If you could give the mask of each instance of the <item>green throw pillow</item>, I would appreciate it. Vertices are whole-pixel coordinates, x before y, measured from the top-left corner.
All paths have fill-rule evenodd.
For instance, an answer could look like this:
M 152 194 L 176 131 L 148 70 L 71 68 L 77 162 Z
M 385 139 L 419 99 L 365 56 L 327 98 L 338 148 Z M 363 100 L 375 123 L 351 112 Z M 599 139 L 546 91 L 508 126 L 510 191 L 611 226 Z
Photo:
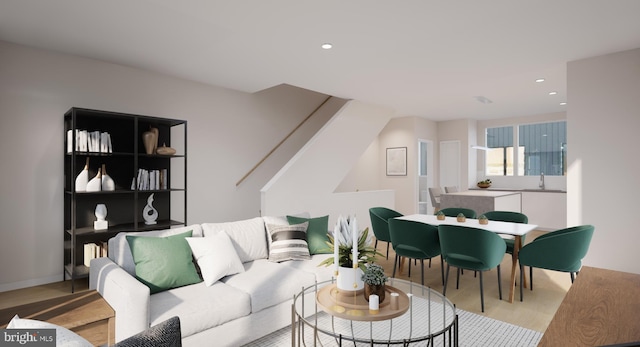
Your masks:
M 287 216 L 288 224 L 300 224 L 305 222 L 309 222 L 307 230 L 307 241 L 310 254 L 328 254 L 334 252 L 326 243 L 328 240 L 328 223 L 329 215 L 321 217 L 313 218 L 306 218 L 291 216 Z
M 179 287 L 200 282 L 202 281 L 198 275 L 192 259 L 192 252 L 185 238 L 192 236 L 192 231 L 166 237 L 126 236 L 135 264 L 136 278 L 149 287 L 152 294 L 173 288 Z

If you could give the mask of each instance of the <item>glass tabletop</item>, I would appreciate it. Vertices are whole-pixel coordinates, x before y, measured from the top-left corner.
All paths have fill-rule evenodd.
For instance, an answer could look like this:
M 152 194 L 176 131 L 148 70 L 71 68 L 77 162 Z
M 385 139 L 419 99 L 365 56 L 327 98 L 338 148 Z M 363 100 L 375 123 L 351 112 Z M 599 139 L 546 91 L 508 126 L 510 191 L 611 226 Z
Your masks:
M 407 294 L 409 301 L 409 306 L 406 312 L 392 319 L 376 320 L 362 320 L 362 315 L 349 319 L 348 315 L 335 313 L 330 308 L 318 304 L 317 295 L 327 290 L 326 286 L 333 286 L 334 281 L 327 281 L 302 289 L 294 298 L 292 310 L 292 346 L 324 346 L 361 345 L 365 346 L 378 345 L 425 345 L 424 341 L 428 341 L 431 345 L 436 339 L 444 344 L 457 346 L 457 318 L 455 306 L 445 297 L 441 293 L 413 282 L 391 278 L 387 284 L 395 289 Z M 388 294 L 384 301 L 390 300 Z

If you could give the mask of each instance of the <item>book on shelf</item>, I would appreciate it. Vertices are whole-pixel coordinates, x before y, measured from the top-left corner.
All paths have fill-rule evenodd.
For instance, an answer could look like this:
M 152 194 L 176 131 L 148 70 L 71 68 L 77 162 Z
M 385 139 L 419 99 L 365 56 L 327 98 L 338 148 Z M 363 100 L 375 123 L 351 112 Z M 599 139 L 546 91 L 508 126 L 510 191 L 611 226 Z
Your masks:
M 84 152 L 113 153 L 110 134 L 108 132 L 94 131 L 90 132 L 86 130 L 79 129 L 75 129 L 75 151 Z M 67 153 L 73 152 L 73 146 L 74 130 L 67 130 L 67 145 L 66 149 Z
M 134 190 L 136 186 L 138 190 L 154 190 L 167 189 L 166 179 L 166 175 L 167 169 L 157 170 L 150 170 L 139 168 L 137 176 L 132 181 L 131 190 Z
M 108 256 L 108 241 L 100 241 L 97 243 L 88 243 L 84 244 L 84 258 L 83 262 L 86 267 L 90 267 L 90 263 L 91 259 L 99 258 Z

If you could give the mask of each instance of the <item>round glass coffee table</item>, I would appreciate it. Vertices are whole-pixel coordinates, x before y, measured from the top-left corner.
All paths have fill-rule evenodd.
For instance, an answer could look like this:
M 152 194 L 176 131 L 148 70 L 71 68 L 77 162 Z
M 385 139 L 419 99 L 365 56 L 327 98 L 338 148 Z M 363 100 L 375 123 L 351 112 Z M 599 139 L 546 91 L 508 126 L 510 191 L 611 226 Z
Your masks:
M 397 291 L 409 300 L 400 304 L 399 311 L 389 313 L 389 292 L 380 307 L 381 314 L 388 314 L 391 318 L 387 319 L 377 313 L 373 314 L 368 312 L 368 307 L 360 305 L 364 298 L 356 298 L 362 293 L 353 296 L 354 305 L 350 306 L 349 302 L 353 299 L 340 299 L 334 293 L 335 281 L 327 281 L 305 288 L 295 295 L 292 307 L 292 346 L 356 346 L 393 345 L 411 346 L 409 345 L 430 346 L 437 344 L 458 346 L 458 321 L 455 306 L 440 293 L 422 285 L 403 280 L 391 278 L 387 284 L 392 288 L 391 292 Z M 335 306 L 327 301 L 327 295 L 335 301 Z M 386 309 L 381 308 L 384 302 Z

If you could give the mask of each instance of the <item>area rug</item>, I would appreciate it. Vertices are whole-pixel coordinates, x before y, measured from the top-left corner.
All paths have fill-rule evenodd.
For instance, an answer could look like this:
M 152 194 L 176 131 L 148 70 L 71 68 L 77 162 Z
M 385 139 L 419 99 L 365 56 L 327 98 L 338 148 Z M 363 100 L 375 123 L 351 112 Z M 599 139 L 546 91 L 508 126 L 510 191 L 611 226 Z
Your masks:
M 543 335 L 538 332 L 462 310 L 457 309 L 459 320 L 459 346 L 498 346 L 519 347 L 536 346 Z M 264 337 L 245 345 L 245 347 L 274 347 L 291 346 L 291 327 L 286 327 Z M 321 334 L 318 346 L 337 346 L 335 339 Z M 313 346 L 313 342 L 311 329 L 307 329 L 305 336 L 306 346 Z M 442 338 L 438 338 L 434 339 L 434 346 L 442 346 Z M 414 346 L 427 346 L 427 342 L 422 341 L 411 345 Z M 328 319 L 327 314 L 319 313 L 319 319 Z M 352 342 L 342 344 L 346 346 L 354 346 Z M 370 344 L 358 344 L 355 346 L 370 346 Z

